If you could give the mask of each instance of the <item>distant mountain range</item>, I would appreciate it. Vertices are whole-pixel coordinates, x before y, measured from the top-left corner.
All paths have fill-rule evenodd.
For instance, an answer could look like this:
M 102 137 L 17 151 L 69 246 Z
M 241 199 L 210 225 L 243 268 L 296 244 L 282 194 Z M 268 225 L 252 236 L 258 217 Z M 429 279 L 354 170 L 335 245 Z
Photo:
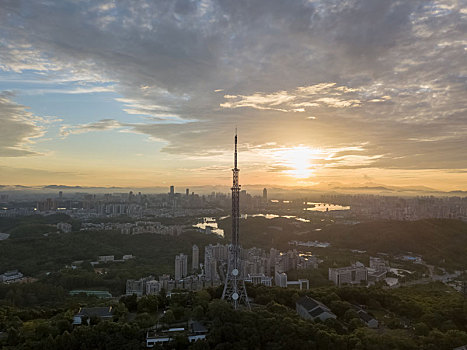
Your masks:
M 339 183 L 333 183 L 316 186 L 305 187 L 295 186 L 281 187 L 274 185 L 260 184 L 251 185 L 245 184 L 241 187 L 254 195 L 261 195 L 263 188 L 267 188 L 270 195 L 282 197 L 283 196 L 292 195 L 296 197 L 323 194 L 354 194 L 397 195 L 407 196 L 424 195 L 453 196 L 467 196 L 467 191 L 461 190 L 444 191 L 424 186 L 390 186 L 381 184 L 371 183 L 345 185 Z M 42 186 L 6 185 L 0 185 L 0 191 L 6 192 L 11 191 L 29 191 L 45 193 L 58 191 L 71 192 L 94 192 L 98 193 L 115 192 L 130 192 L 128 191 L 147 193 L 169 193 L 169 185 L 165 186 L 143 187 L 95 186 L 65 185 L 50 184 Z M 230 186 L 211 185 L 213 186 L 176 186 L 176 192 L 184 193 L 187 187 L 192 192 L 204 194 L 214 192 L 230 192 Z

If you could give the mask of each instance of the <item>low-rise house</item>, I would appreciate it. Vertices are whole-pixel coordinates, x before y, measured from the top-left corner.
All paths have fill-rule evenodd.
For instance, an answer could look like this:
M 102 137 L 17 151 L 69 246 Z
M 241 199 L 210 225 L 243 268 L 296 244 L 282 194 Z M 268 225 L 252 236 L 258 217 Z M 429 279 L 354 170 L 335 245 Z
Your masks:
M 57 224 L 57 229 L 64 233 L 68 233 L 72 232 L 72 225 L 68 223 L 64 222 L 61 222 Z
M 169 342 L 173 340 L 175 336 L 177 336 L 185 334 L 185 328 L 171 328 L 165 331 L 161 331 L 160 334 L 153 330 L 147 332 L 146 339 L 146 346 L 147 348 L 151 348 L 155 346 L 157 344 L 163 344 Z
M 0 231 L 0 240 L 5 240 L 9 238 L 10 234 L 5 233 L 1 233 Z
M 369 260 L 369 267 L 377 271 L 387 271 L 389 267 L 389 265 L 384 259 L 377 257 L 370 257 Z
M 280 273 L 276 272 L 275 275 L 275 285 L 284 288 L 293 288 L 301 290 L 305 289 L 308 290 L 309 288 L 309 280 L 307 279 L 300 279 L 296 281 L 289 281 L 286 273 Z
M 296 303 L 296 310 L 300 317 L 306 319 L 315 321 L 315 320 L 319 319 L 324 322 L 327 319 L 331 318 L 335 319 L 336 315 L 332 313 L 330 309 L 326 306 L 320 302 L 314 299 L 307 296 L 300 298 Z
M 251 283 L 255 285 L 259 285 L 260 284 L 268 286 L 272 286 L 272 277 L 265 276 L 264 273 L 260 273 L 262 274 L 248 274 L 248 276 L 245 280 L 245 282 L 247 282 Z
M 368 273 L 368 281 L 371 282 L 376 282 L 384 280 L 387 276 L 387 271 L 385 270 L 377 270 L 370 268 L 367 269 Z
M 113 262 L 115 259 L 114 255 L 109 255 L 107 256 L 99 256 L 98 259 L 99 262 L 107 263 L 108 262 Z
M 197 321 L 193 321 L 190 326 L 190 330 L 186 330 L 182 327 L 178 328 L 171 328 L 167 330 L 163 331 L 157 332 L 153 330 L 147 332 L 146 339 L 146 347 L 151 348 L 158 344 L 163 344 L 171 341 L 177 336 L 186 336 L 189 342 L 194 342 L 198 340 L 202 340 L 206 338 L 208 331 L 204 325 Z
M 84 294 L 87 296 L 94 296 L 98 298 L 112 298 L 112 294 L 111 293 L 107 291 L 97 290 L 71 290 L 69 293 L 69 295 L 75 296 L 76 295 Z
M 306 289 L 307 291 L 309 288 L 309 280 L 307 279 L 300 279 L 296 281 L 287 281 L 287 288 L 293 288 L 297 289 L 302 290 Z
M 391 288 L 394 288 L 399 286 L 399 279 L 394 277 L 386 277 L 384 280 L 387 285 Z
M 96 317 L 102 320 L 111 320 L 113 317 L 113 313 L 112 306 L 108 307 L 98 307 L 84 308 L 80 308 L 77 314 L 73 318 L 73 325 L 81 325 L 85 319 L 89 325 L 90 319 Z
M 362 322 L 365 323 L 366 326 L 370 328 L 378 328 L 379 323 L 378 322 L 375 318 L 370 315 L 365 311 L 361 309 L 357 311 L 357 312 Z
M 190 329 L 191 327 L 191 333 L 188 337 L 189 341 L 191 342 L 202 339 L 205 339 L 208 332 L 207 328 L 204 325 L 197 321 L 193 321 L 191 324 Z
M 17 270 L 10 270 L 12 271 L 8 271 L 3 274 L 0 275 L 0 282 L 4 282 L 7 283 L 16 281 L 21 279 L 22 277 L 23 279 L 23 274 Z

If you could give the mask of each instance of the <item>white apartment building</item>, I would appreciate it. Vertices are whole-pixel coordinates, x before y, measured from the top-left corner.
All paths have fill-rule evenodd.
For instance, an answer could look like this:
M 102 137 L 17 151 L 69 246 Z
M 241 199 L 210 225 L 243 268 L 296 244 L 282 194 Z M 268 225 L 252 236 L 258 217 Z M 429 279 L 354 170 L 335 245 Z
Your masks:
M 329 280 L 333 281 L 338 287 L 345 284 L 358 284 L 362 281 L 368 281 L 368 272 L 365 266 L 361 264 L 356 264 L 347 267 L 337 268 L 329 268 Z
M 245 278 L 245 282 L 248 282 L 253 284 L 256 285 L 260 284 L 271 287 L 272 285 L 272 277 L 265 276 L 264 274 L 248 274 L 248 276 L 249 277 Z

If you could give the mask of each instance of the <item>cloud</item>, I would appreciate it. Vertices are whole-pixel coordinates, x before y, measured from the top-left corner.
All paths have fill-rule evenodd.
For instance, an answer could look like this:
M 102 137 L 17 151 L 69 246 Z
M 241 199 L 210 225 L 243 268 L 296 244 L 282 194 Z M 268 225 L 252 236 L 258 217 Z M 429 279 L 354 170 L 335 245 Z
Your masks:
M 4 39 L 0 41 L 0 69 L 6 71 L 21 72 L 25 70 L 46 71 L 55 71 L 61 69 L 53 62 L 52 62 L 38 50 L 33 48 L 33 46 L 29 44 L 11 44 Z
M 13 1 L 3 2 L 0 9 L 0 32 L 4 34 L 0 69 L 16 72 L 33 70 L 50 78 L 102 83 L 111 81 L 114 91 L 122 96 L 123 109 L 134 121 L 104 121 L 64 127 L 62 135 L 113 129 L 137 132 L 165 142 L 162 151 L 188 157 L 220 157 L 230 152 L 233 129 L 238 124 L 241 142 L 250 149 L 273 142 L 280 148 L 299 144 L 326 150 L 342 149 L 363 144 L 360 150 L 350 149 L 346 155 L 323 161 L 322 166 L 399 168 L 404 169 L 464 169 L 466 164 L 467 126 L 465 46 L 466 14 L 460 3 L 444 0 L 423 1 L 351 0 L 288 1 L 284 0 L 236 1 L 221 0 L 203 1 L 139 1 L 87 2 L 64 1 L 57 5 L 42 1 L 23 3 Z
M 96 122 L 89 123 L 85 124 L 71 126 L 69 125 L 62 125 L 60 129 L 60 135 L 64 137 L 74 134 L 80 134 L 89 132 L 110 130 L 119 128 L 123 127 L 121 123 L 115 120 L 111 119 L 103 119 Z
M 71 89 L 63 88 L 44 88 L 38 89 L 34 88 L 21 91 L 23 95 L 34 95 L 57 94 L 89 94 L 111 92 L 115 92 L 115 89 L 111 86 L 79 86 L 81 87 L 69 88 Z
M 17 178 L 25 178 L 29 176 L 33 178 L 49 178 L 53 176 L 58 176 L 58 177 L 62 176 L 66 177 L 75 176 L 80 176 L 85 175 L 81 172 L 77 172 L 61 171 L 45 169 L 29 168 L 16 167 L 12 167 L 0 165 L 0 170 L 6 177 Z
M 25 106 L 16 103 L 11 100 L 15 96 L 9 92 L 0 92 L 0 157 L 11 157 L 24 156 L 39 155 L 40 153 L 33 150 L 31 146 L 34 142 L 34 140 L 44 135 L 44 128 L 45 120 L 29 112 Z
M 248 107 L 261 110 L 274 110 L 284 112 L 305 112 L 305 108 L 326 106 L 336 108 L 355 107 L 360 106 L 361 101 L 355 98 L 355 93 L 357 89 L 350 88 L 346 86 L 336 86 L 336 83 L 321 83 L 316 85 L 299 87 L 290 92 L 282 91 L 267 94 L 257 92 L 250 96 L 240 95 L 223 95 L 227 102 L 221 103 L 219 107 L 226 108 L 235 108 Z

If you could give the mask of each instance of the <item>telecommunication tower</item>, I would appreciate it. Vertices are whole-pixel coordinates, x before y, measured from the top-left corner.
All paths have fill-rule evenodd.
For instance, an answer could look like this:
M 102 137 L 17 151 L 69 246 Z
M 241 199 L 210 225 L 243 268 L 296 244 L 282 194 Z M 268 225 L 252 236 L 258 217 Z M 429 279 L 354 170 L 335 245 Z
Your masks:
M 239 202 L 240 187 L 239 182 L 239 170 L 237 167 L 237 132 L 235 132 L 235 146 L 233 176 L 233 185 L 231 189 L 232 195 L 232 242 L 229 247 L 229 255 L 228 266 L 222 298 L 232 303 L 234 309 L 238 309 L 242 305 L 250 308 L 241 267 L 240 257 L 239 234 L 239 221 L 240 217 Z

